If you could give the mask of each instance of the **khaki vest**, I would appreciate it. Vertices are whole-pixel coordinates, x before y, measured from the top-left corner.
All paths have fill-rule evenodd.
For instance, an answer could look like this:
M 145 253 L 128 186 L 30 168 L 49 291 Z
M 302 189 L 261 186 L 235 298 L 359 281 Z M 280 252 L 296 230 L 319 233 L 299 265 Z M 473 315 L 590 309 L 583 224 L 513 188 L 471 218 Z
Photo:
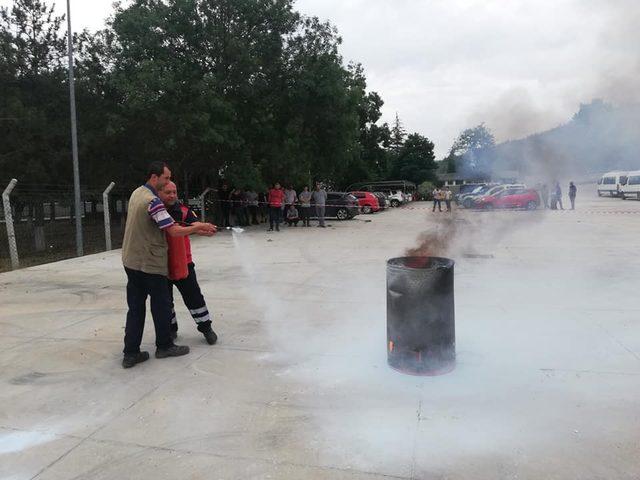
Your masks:
M 147 187 L 141 186 L 134 191 L 129 199 L 128 212 L 123 242 L 122 253 L 123 265 L 130 269 L 144 272 L 149 274 L 168 275 L 168 248 L 165 234 L 157 225 L 148 213 L 148 205 L 156 197 Z

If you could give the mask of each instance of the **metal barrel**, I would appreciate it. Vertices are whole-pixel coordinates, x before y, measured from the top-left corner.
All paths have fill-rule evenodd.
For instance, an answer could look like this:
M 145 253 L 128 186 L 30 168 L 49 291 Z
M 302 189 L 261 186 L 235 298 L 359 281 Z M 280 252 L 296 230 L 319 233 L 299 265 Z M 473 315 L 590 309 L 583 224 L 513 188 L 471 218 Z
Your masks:
M 404 373 L 416 375 L 438 375 L 450 372 L 455 366 L 455 318 L 454 295 L 454 260 L 438 257 L 400 257 L 387 260 L 387 341 L 388 363 L 391 367 Z

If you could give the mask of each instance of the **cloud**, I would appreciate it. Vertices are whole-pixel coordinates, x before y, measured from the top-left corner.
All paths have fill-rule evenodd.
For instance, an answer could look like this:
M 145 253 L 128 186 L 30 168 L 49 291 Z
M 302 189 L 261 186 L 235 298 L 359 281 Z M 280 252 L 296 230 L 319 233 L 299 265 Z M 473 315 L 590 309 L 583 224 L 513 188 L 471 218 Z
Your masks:
M 391 2 L 384 0 L 353 1 L 329 0 L 298 0 L 297 7 L 304 12 L 332 20 L 344 38 L 343 53 L 347 60 L 361 61 L 366 70 L 370 88 L 379 91 L 385 101 L 384 120 L 391 121 L 397 111 L 408 130 L 417 131 L 435 140 L 438 156 L 444 156 L 458 132 L 482 121 L 494 129 L 499 140 L 523 136 L 542 129 L 551 128 L 569 119 L 581 103 L 598 96 L 617 102 L 629 101 L 636 89 L 631 81 L 638 66 L 637 16 L 640 8 L 633 0 L 614 0 L 609 2 L 576 0 L 511 0 L 472 0 L 438 1 L 402 0 Z

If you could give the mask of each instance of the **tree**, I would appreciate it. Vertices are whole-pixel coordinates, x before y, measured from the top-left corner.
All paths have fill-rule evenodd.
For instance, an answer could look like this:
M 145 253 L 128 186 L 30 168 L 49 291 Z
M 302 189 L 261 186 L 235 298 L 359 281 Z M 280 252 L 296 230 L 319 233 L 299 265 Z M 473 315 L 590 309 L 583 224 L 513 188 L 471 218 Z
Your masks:
M 68 102 L 64 63 L 65 53 L 65 35 L 60 31 L 64 17 L 54 15 L 54 7 L 37 0 L 16 0 L 11 8 L 0 8 L 0 96 L 0 124 L 3 130 L 3 139 L 0 145 L 0 171 L 9 177 L 14 176 L 30 182 L 70 183 L 71 179 Z
M 350 83 L 350 90 L 357 100 L 358 124 L 359 131 L 357 149 L 359 155 L 354 155 L 342 181 L 344 187 L 356 182 L 368 180 L 378 180 L 386 178 L 389 168 L 389 154 L 388 150 L 390 139 L 390 131 L 387 123 L 377 124 L 382 116 L 381 111 L 384 102 L 378 92 L 366 92 L 366 80 L 362 66 L 358 64 L 353 64 L 348 67 L 351 78 Z
M 293 9 L 293 0 L 136 0 L 117 5 L 105 30 L 76 34 L 76 87 L 82 182 L 98 189 L 111 179 L 126 189 L 140 183 L 149 160 L 167 160 L 177 181 L 196 191 L 224 177 L 238 186 L 251 185 L 258 187 L 272 181 L 302 184 L 318 178 L 340 187 L 357 180 L 385 178 L 389 172 L 391 133 L 388 126 L 379 122 L 383 100 L 376 92 L 368 92 L 364 72 L 360 64 L 345 66 L 339 51 L 341 40 L 335 27 L 314 17 L 304 17 Z M 13 9 L 0 9 L 0 122 L 8 134 L 0 147 L 1 172 L 28 181 L 70 184 L 71 173 L 65 37 L 61 30 L 64 17 L 56 17 L 42 0 L 15 0 Z M 403 142 L 405 134 L 398 121 L 399 140 Z
M 434 152 L 434 144 L 427 138 L 417 133 L 409 134 L 395 158 L 391 172 L 391 176 L 397 179 L 409 180 L 418 184 L 420 184 L 425 181 L 435 179 L 435 172 L 437 168 Z
M 396 113 L 394 123 L 391 129 L 390 147 L 395 152 L 399 151 L 403 144 L 407 135 L 403 125 L 399 117 L 398 113 Z
M 492 133 L 483 123 L 475 127 L 464 130 L 454 142 L 450 150 L 449 155 L 444 159 L 447 163 L 447 173 L 453 173 L 457 171 L 482 173 L 486 173 L 491 165 L 491 152 L 495 146 L 495 139 Z

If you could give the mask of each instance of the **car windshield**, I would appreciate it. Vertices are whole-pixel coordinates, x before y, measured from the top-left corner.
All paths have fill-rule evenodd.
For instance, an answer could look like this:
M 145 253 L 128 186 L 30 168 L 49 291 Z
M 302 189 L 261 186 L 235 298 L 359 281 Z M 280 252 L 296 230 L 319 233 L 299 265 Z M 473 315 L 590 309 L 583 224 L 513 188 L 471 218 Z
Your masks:
M 479 193 L 485 190 L 485 186 L 480 186 L 473 189 L 471 193 Z

